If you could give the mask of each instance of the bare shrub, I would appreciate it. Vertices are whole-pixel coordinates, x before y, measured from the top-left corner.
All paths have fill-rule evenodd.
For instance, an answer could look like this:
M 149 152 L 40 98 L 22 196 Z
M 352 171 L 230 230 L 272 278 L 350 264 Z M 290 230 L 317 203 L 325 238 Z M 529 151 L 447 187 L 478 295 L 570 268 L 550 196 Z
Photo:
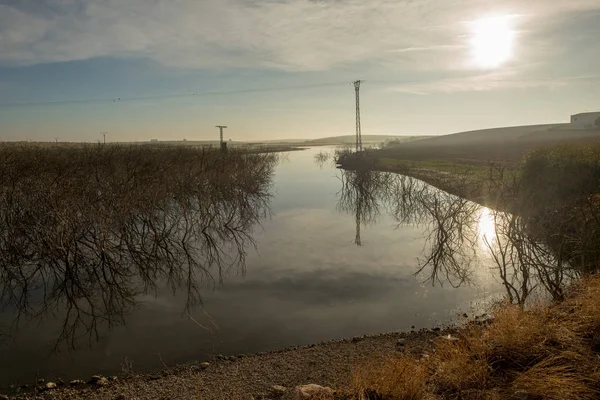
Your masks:
M 203 148 L 155 146 L 97 146 L 93 145 L 41 147 L 4 144 L 0 146 L 0 296 L 1 305 L 17 310 L 14 324 L 17 328 L 21 317 L 42 318 L 53 313 L 63 320 L 63 329 L 56 343 L 67 342 L 74 346 L 77 338 L 88 333 L 90 338 L 97 337 L 100 329 L 121 323 L 124 315 L 136 306 L 136 296 L 157 290 L 159 286 L 169 286 L 172 291 L 183 290 L 187 295 L 186 308 L 200 303 L 200 287 L 222 281 L 224 275 L 233 268 L 243 271 L 247 248 L 254 245 L 251 234 L 252 227 L 269 213 L 269 192 L 276 155 L 232 151 L 226 154 Z

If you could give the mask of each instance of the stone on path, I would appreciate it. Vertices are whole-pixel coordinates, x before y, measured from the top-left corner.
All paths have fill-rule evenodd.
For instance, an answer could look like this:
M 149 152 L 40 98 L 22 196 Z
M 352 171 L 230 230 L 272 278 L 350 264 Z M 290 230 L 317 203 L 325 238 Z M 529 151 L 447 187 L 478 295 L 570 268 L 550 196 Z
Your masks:
M 108 385 L 109 382 L 107 378 L 103 377 L 98 381 L 97 380 L 96 385 L 99 386 L 104 386 Z
M 441 336 L 442 338 L 447 340 L 450 341 L 459 341 L 460 339 L 456 337 L 454 337 L 449 334 L 446 336 Z
M 405 347 L 406 342 L 404 341 L 406 340 L 401 338 L 397 340 L 396 345 L 396 350 L 401 351 L 403 351 Z
M 271 398 L 280 398 L 286 393 L 287 389 L 286 387 L 279 385 L 274 385 L 269 388 L 269 393 Z
M 314 384 L 307 384 L 309 385 L 297 386 L 295 389 L 293 400 L 309 400 L 317 397 L 318 396 L 322 396 L 326 395 L 333 396 L 334 392 L 331 388 L 318 385 Z

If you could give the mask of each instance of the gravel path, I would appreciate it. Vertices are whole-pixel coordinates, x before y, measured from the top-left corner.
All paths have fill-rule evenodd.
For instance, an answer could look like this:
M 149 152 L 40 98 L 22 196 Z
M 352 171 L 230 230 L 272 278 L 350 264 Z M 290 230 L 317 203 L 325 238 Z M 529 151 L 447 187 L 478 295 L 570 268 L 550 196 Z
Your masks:
M 121 377 L 102 387 L 87 385 L 82 388 L 61 387 L 41 393 L 36 396 L 23 394 L 15 397 L 19 399 L 109 399 L 113 400 L 154 399 L 182 399 L 223 400 L 260 398 L 269 392 L 269 388 L 274 385 L 281 385 L 290 388 L 300 385 L 313 383 L 334 388 L 341 388 L 345 387 L 355 365 L 379 355 L 395 354 L 399 338 L 404 342 L 404 352 L 419 354 L 423 351 L 433 337 L 448 333 L 425 330 L 417 332 L 384 334 L 323 343 L 315 345 L 292 348 L 274 352 L 212 360 L 204 370 L 198 363 L 165 370 L 158 374 Z

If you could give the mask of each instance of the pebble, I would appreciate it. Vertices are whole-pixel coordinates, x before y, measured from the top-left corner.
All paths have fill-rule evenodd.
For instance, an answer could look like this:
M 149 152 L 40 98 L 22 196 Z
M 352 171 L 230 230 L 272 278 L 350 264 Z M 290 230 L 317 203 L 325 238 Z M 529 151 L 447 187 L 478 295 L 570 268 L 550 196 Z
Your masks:
M 109 382 L 107 378 L 103 377 L 100 375 L 93 375 L 90 380 L 89 383 L 94 384 L 98 386 L 104 386 L 108 384 Z
M 308 384 L 310 385 L 297 386 L 294 391 L 293 400 L 308 400 L 312 399 L 323 398 L 326 396 L 331 396 L 335 393 L 331 388 L 318 385 L 314 384 Z
M 446 336 L 440 336 L 444 339 L 450 341 L 459 341 L 460 339 L 456 337 L 454 337 L 449 334 Z
M 206 369 L 211 365 L 207 362 L 203 362 L 200 364 L 200 368 L 204 370 L 205 369 Z
M 56 389 L 57 388 L 57 384 L 53 382 L 47 382 L 45 385 L 45 389 L 48 390 Z
M 398 339 L 396 343 L 396 349 L 400 351 L 404 350 L 406 343 L 405 344 L 405 339 Z
M 76 379 L 78 380 L 73 380 L 69 382 L 69 385 L 73 387 L 83 385 L 86 383 L 82 380 L 80 380 Z
M 271 393 L 272 398 L 279 398 L 283 396 L 286 393 L 287 389 L 286 387 L 279 385 L 274 385 L 269 388 L 270 395 Z

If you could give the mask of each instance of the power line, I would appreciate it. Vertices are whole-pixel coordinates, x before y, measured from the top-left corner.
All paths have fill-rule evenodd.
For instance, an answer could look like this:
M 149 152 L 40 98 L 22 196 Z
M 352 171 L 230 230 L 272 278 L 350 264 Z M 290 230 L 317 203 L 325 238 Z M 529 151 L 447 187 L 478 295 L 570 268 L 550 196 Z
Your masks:
M 316 84 L 302 85 L 280 86 L 261 88 L 242 89 L 238 90 L 222 91 L 194 92 L 149 96 L 125 97 L 90 99 L 72 100 L 28 102 L 0 103 L 0 107 L 21 107 L 51 105 L 62 105 L 90 103 L 117 103 L 148 100 L 155 100 L 175 98 L 213 96 L 239 94 L 268 92 L 311 89 L 316 88 L 338 86 L 345 85 L 348 83 L 339 81 L 341 82 L 331 82 Z

